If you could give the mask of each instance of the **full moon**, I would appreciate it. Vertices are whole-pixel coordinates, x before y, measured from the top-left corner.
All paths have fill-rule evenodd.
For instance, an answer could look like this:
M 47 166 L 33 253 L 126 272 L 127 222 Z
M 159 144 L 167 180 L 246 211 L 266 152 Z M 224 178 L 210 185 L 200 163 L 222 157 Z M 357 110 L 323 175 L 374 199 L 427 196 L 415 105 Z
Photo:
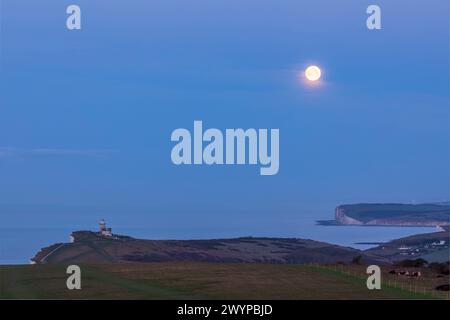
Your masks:
M 306 78 L 310 81 L 315 81 L 319 80 L 321 76 L 321 72 L 320 68 L 314 65 L 313 65 L 306 67 L 305 74 Z

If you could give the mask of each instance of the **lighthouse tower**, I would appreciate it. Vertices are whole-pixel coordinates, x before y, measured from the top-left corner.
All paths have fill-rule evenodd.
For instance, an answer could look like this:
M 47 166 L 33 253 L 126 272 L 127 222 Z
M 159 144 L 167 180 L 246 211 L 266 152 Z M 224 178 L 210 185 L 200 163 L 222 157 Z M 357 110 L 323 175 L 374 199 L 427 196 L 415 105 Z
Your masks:
M 106 227 L 106 223 L 104 219 L 101 219 L 99 222 L 99 233 L 104 236 L 112 236 L 112 228 L 108 228 Z
M 104 219 L 101 219 L 99 222 L 99 232 L 102 233 L 105 231 L 106 231 L 106 223 Z

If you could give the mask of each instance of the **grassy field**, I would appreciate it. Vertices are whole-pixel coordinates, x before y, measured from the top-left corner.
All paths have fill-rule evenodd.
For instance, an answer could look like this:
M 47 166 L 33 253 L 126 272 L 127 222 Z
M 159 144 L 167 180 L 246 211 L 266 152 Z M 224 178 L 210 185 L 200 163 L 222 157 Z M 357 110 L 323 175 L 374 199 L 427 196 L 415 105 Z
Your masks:
M 82 290 L 67 290 L 66 285 L 66 265 L 36 265 L 0 266 L 0 298 L 7 299 L 154 299 L 414 299 L 441 298 L 446 297 L 433 295 L 427 291 L 415 292 L 391 283 L 383 285 L 381 290 L 367 290 L 363 267 L 357 267 L 342 270 L 335 266 L 252 264 L 179 263 L 155 263 L 143 264 L 135 263 L 87 265 L 80 265 L 82 272 Z

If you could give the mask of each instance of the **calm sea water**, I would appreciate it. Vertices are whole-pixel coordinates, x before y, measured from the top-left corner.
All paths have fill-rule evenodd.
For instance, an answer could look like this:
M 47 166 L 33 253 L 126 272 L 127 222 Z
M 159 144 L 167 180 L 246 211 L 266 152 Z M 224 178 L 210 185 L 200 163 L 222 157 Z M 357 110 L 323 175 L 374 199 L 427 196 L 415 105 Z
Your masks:
M 269 231 L 258 229 L 258 226 L 228 229 L 219 227 L 209 228 L 159 228 L 155 227 L 129 228 L 113 228 L 114 233 L 122 234 L 145 239 L 199 239 L 226 238 L 248 236 L 281 237 L 293 237 L 316 240 L 361 249 L 365 249 L 375 245 L 361 245 L 355 244 L 362 242 L 371 243 L 384 242 L 398 238 L 421 233 L 434 232 L 436 228 L 426 227 L 391 227 L 323 226 L 317 225 L 314 218 L 304 218 L 294 223 L 276 225 Z M 14 228 L 0 228 L 0 264 L 27 264 L 40 248 L 59 242 L 68 242 L 70 233 L 75 229 L 69 228 L 28 228 L 24 229 Z M 80 229 L 93 230 L 97 227 L 94 225 Z

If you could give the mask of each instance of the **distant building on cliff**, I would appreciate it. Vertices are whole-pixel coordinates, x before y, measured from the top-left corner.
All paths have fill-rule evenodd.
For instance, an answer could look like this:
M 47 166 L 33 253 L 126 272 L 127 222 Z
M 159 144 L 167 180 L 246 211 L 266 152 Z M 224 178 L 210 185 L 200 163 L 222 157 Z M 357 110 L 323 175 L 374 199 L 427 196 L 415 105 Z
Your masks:
M 112 236 L 112 228 L 108 228 L 106 227 L 106 223 L 104 219 L 101 219 L 99 222 L 99 233 L 104 236 Z

